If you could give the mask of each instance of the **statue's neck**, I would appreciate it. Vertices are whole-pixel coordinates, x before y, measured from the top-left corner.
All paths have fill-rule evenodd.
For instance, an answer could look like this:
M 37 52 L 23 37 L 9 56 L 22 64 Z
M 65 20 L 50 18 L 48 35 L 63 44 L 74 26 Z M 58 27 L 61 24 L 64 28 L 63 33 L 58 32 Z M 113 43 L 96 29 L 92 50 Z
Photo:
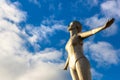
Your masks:
M 71 30 L 70 33 L 70 37 L 74 36 L 72 35 L 77 35 L 78 32 L 75 30 Z

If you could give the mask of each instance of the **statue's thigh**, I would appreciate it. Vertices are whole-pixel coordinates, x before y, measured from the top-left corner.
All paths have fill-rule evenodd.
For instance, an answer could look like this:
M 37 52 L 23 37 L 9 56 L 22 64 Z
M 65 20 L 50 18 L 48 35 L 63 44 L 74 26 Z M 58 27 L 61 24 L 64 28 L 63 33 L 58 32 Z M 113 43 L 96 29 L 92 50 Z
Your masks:
M 76 71 L 79 78 L 79 80 L 91 80 L 90 66 L 88 61 L 84 59 L 81 59 L 77 61 L 76 64 Z
M 75 70 L 71 68 L 70 67 L 70 71 L 72 79 L 73 80 L 79 80 L 76 70 Z

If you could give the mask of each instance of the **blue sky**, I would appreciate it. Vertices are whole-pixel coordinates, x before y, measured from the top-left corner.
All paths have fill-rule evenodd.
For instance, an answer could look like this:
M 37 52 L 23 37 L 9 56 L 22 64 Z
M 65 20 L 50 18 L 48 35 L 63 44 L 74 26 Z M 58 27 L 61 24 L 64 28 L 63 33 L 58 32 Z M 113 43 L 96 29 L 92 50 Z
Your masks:
M 84 53 L 85 55 L 89 60 L 91 64 L 92 80 L 117 80 L 119 79 L 120 71 L 120 35 L 119 36 L 120 28 L 119 30 L 120 22 L 120 1 L 118 0 L 63 0 L 0 0 L 0 43 L 1 41 L 0 48 L 0 54 L 1 52 L 0 59 L 0 80 L 72 80 L 70 75 L 69 70 L 65 71 L 63 69 L 67 55 L 67 53 L 64 48 L 66 43 L 69 38 L 69 32 L 67 31 L 67 27 L 71 21 L 76 20 L 80 21 L 83 27 L 83 32 L 104 25 L 107 20 L 113 17 L 115 18 L 115 23 L 109 28 L 105 30 L 100 32 L 95 35 L 85 39 L 84 44 Z

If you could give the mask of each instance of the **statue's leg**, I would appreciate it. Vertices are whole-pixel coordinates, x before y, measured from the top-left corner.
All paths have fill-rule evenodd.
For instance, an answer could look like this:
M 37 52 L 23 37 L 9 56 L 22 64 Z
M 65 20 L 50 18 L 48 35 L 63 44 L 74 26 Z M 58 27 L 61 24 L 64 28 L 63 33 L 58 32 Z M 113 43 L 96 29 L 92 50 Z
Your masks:
M 76 62 L 76 69 L 79 80 L 91 80 L 90 66 L 89 61 L 85 58 L 83 58 L 79 60 Z
M 79 80 L 76 70 L 75 70 L 71 68 L 70 69 L 70 73 L 72 77 L 72 80 Z

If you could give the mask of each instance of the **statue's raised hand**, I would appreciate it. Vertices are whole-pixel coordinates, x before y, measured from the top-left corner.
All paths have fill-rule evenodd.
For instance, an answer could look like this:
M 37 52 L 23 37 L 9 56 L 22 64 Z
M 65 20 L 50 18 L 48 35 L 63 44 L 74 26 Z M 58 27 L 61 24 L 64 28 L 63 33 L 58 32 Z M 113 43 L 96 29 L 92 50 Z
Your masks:
M 106 24 L 105 25 L 104 29 L 110 27 L 113 23 L 115 20 L 113 17 L 112 19 L 108 20 Z

